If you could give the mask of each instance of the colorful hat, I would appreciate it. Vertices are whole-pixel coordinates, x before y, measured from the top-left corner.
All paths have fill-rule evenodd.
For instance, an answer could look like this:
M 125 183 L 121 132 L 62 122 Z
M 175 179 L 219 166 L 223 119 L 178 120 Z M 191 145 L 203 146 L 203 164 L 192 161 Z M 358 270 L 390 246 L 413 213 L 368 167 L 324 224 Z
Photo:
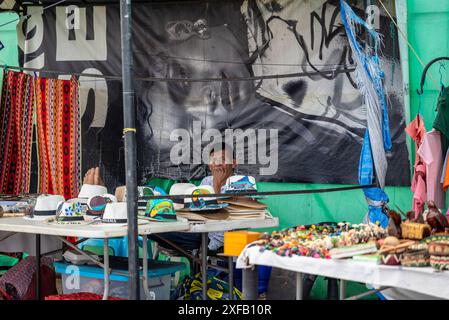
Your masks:
M 144 218 L 151 220 L 160 221 L 177 221 L 176 212 L 172 201 L 168 199 L 152 199 L 154 200 L 149 200 L 146 207 L 145 214 Z
M 83 213 L 82 204 L 78 202 L 59 202 L 56 217 L 56 222 L 63 224 L 76 224 L 84 222 L 84 217 Z
M 226 203 L 218 203 L 217 198 L 215 197 L 204 197 L 204 195 L 211 194 L 215 194 L 213 187 L 208 185 L 201 185 L 190 188 L 186 190 L 186 194 L 193 195 L 197 195 L 196 197 L 188 198 L 184 198 L 185 208 L 190 211 L 198 211 L 217 210 L 221 209 L 229 205 Z
M 32 209 L 29 216 L 25 216 L 24 219 L 37 220 L 44 220 L 50 217 L 55 216 L 60 202 L 64 202 L 64 197 L 60 195 L 41 195 L 37 197 L 34 209 Z
M 87 202 L 87 208 L 86 215 L 91 216 L 102 216 L 106 207 L 107 203 L 117 202 L 117 198 L 113 195 L 109 194 L 103 194 L 105 195 L 90 197 Z
M 197 187 L 193 184 L 189 183 L 177 183 L 172 185 L 169 192 L 170 195 L 183 195 L 187 194 L 187 190 Z M 176 210 L 180 210 L 184 208 L 184 198 L 181 197 L 179 198 L 172 199 L 175 211 Z
M 235 193 L 237 194 L 241 192 L 250 192 L 255 194 L 249 197 L 258 198 L 264 198 L 264 196 L 257 196 L 257 187 L 255 178 L 251 176 L 235 175 L 228 178 L 223 188 L 223 193 Z

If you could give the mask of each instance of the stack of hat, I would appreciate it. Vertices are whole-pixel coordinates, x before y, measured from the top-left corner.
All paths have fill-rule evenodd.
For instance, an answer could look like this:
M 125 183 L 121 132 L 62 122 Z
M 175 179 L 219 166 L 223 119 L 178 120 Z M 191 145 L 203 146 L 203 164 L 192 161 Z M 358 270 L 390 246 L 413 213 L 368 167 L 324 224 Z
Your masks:
M 181 184 L 177 184 L 173 185 L 170 191 L 170 195 L 193 195 L 190 197 L 175 199 L 176 207 L 178 210 L 189 211 L 212 211 L 219 210 L 224 208 L 229 205 L 226 203 L 219 203 L 217 197 L 211 197 L 206 195 L 215 194 L 213 187 L 208 185 L 204 185 L 196 186 L 192 184 L 185 183 Z

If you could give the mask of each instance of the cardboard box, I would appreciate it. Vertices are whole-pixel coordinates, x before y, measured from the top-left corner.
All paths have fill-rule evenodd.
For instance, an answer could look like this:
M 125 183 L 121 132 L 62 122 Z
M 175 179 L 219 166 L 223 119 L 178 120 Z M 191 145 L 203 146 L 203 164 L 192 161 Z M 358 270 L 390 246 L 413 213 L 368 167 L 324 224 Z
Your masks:
M 250 243 L 260 239 L 261 233 L 257 232 L 243 231 L 235 231 L 231 232 L 224 232 L 224 254 L 232 256 L 239 256 L 241 252 L 242 252 L 246 245 Z

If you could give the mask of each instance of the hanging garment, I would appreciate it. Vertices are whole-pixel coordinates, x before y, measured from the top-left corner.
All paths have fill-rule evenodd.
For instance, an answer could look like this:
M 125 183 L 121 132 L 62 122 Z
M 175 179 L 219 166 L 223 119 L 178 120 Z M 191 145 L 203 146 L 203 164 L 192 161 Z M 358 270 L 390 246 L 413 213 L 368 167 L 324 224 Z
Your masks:
M 436 130 L 440 131 L 442 135 L 442 151 L 445 155 L 449 145 L 449 88 L 444 87 L 441 92 L 438 99 L 437 106 L 437 114 L 434 121 L 433 126 Z
M 444 208 L 444 198 L 443 187 L 440 181 L 442 171 L 443 159 L 441 143 L 441 133 L 434 129 L 426 134 L 425 135 L 421 145 L 418 150 L 418 154 L 422 159 L 426 166 L 426 173 L 427 201 L 433 200 L 438 208 Z
M 53 194 L 61 194 L 67 199 L 76 197 L 78 195 L 81 178 L 81 123 L 78 98 L 79 92 L 79 85 L 76 79 L 64 80 L 50 79 L 40 77 L 36 79 L 36 106 L 37 128 L 39 163 L 39 192 Z
M 0 193 L 10 194 L 29 193 L 30 178 L 33 119 L 34 83 L 33 77 L 23 73 L 11 71 L 7 71 L 4 75 L 2 87 L 2 94 L 0 110 L 0 144 L 2 147 L 0 154 Z
M 354 80 L 365 101 L 367 113 L 367 131 L 370 139 L 364 139 L 364 147 L 371 150 L 375 172 L 380 188 L 384 188 L 385 184 L 387 169 L 387 162 L 386 151 L 390 151 L 392 147 L 388 116 L 386 98 L 383 86 L 384 73 L 381 68 L 380 60 L 378 54 L 378 50 L 381 46 L 380 36 L 373 28 L 358 16 L 354 12 L 349 5 L 342 0 L 340 0 L 340 4 L 341 16 L 356 65 L 355 77 Z M 373 45 L 368 48 L 357 39 L 356 27 L 360 27 L 372 41 Z
M 412 181 L 411 190 L 413 194 L 413 202 L 412 207 L 415 212 L 416 217 L 424 211 L 424 205 L 427 198 L 426 175 L 426 166 L 423 160 L 419 155 L 418 150 L 421 145 L 423 140 L 426 133 L 424 122 L 422 117 L 418 114 L 412 122 L 407 126 L 405 130 L 408 135 L 412 138 L 415 143 L 415 158 L 414 171 Z
M 411 190 L 413 194 L 413 200 L 412 209 L 415 213 L 415 219 L 417 219 L 424 210 L 424 206 L 427 198 L 426 174 L 425 175 L 426 166 L 421 161 L 414 169 L 414 174 L 412 182 Z

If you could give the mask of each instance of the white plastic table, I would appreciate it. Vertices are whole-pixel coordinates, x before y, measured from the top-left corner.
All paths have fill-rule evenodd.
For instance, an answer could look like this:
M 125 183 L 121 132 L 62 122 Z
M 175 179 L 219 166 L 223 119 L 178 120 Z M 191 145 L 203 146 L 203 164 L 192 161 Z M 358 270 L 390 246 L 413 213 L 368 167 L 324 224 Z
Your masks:
M 203 291 L 202 294 L 203 300 L 206 300 L 207 294 L 207 272 L 208 268 L 207 259 L 208 233 L 211 232 L 222 232 L 245 229 L 259 229 L 275 227 L 279 226 L 279 219 L 276 217 L 264 217 L 266 218 L 231 220 L 222 220 L 202 222 L 190 222 L 190 227 L 188 232 L 193 233 L 201 233 L 202 238 L 201 257 L 202 286 Z
M 279 256 L 271 251 L 260 252 L 260 246 L 247 246 L 237 260 L 237 268 L 244 268 L 243 275 L 250 278 L 255 276 L 256 272 L 252 266 L 257 265 L 265 265 L 296 272 L 296 299 L 302 299 L 302 285 L 301 274 L 303 273 L 339 279 L 343 281 L 343 288 L 345 281 L 351 281 L 363 283 L 373 286 L 375 288 L 386 288 L 390 287 L 404 289 L 439 298 L 449 299 L 449 271 L 438 271 L 430 267 L 422 268 L 408 268 L 400 266 L 389 266 L 381 265 L 371 262 L 356 261 L 351 259 L 320 259 L 308 257 L 302 257 L 298 256 L 286 257 Z M 243 297 L 253 297 L 256 288 L 243 286 Z M 341 286 L 340 299 L 345 299 L 345 291 Z M 253 287 L 256 283 L 255 281 L 249 281 Z
M 28 220 L 21 217 L 14 218 L 0 218 L 0 231 L 34 234 L 36 235 L 36 285 L 37 289 L 36 294 L 38 299 L 40 299 L 40 259 L 41 255 L 40 244 L 40 236 L 43 235 L 57 236 L 62 241 L 100 266 L 104 268 L 104 290 L 103 299 L 107 299 L 109 292 L 109 277 L 110 273 L 109 264 L 109 259 L 108 238 L 123 237 L 127 235 L 127 225 L 117 226 L 104 226 L 106 227 L 91 225 L 51 225 L 45 222 L 41 221 Z M 77 246 L 67 241 L 64 237 L 97 238 L 104 239 L 104 244 L 103 248 L 104 254 L 104 262 L 101 263 L 86 253 L 77 248 Z M 189 229 L 189 223 L 185 220 L 174 222 L 148 222 L 144 224 L 139 224 L 138 229 L 139 235 L 145 236 L 149 234 L 178 231 L 184 231 Z M 143 274 L 144 283 L 146 283 L 147 273 Z

